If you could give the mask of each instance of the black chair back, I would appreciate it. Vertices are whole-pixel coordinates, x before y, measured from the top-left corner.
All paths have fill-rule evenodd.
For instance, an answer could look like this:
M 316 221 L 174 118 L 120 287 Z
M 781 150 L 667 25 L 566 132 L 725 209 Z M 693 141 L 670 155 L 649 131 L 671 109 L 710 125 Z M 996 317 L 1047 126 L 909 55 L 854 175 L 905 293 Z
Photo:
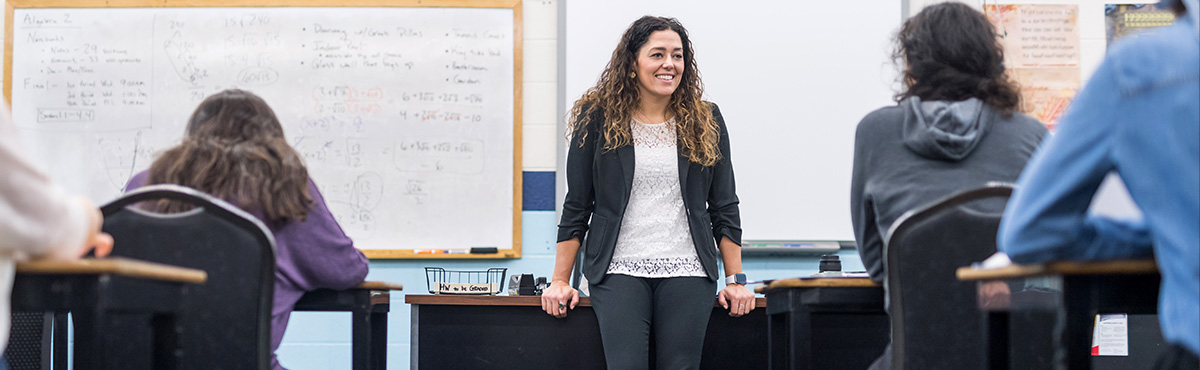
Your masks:
M 178 323 L 180 327 L 181 369 L 229 370 L 242 369 L 270 369 L 270 344 L 275 262 L 275 244 L 271 233 L 257 218 L 219 199 L 186 187 L 171 185 L 156 185 L 137 189 L 100 208 L 105 217 L 103 230 L 113 236 L 116 242 L 112 255 L 204 270 L 209 278 L 205 284 L 189 288 Z M 163 199 L 195 205 L 187 212 L 167 214 L 154 212 L 138 205 L 143 202 L 155 202 Z
M 5 349 L 3 357 L 7 364 L 9 370 L 34 370 L 49 369 L 51 365 L 51 357 L 52 339 L 50 335 L 55 314 L 48 312 L 11 312 L 11 325 L 8 345 Z
M 986 369 L 986 340 L 983 336 L 984 317 L 977 304 L 975 283 L 958 281 L 955 275 L 955 269 L 987 258 L 996 252 L 996 236 L 1005 203 L 1014 188 L 1006 184 L 990 184 L 985 187 L 955 194 L 904 214 L 890 226 L 886 239 L 885 256 L 892 335 L 892 370 Z

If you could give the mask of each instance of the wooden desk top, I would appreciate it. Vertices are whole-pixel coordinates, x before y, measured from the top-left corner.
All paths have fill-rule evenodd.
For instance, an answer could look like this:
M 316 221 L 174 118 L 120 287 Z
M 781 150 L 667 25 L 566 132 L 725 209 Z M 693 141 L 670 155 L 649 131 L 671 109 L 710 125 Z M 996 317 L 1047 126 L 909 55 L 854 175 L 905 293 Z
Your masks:
M 959 280 L 969 281 L 980 280 L 994 280 L 1033 277 L 1051 275 L 1090 275 L 1113 274 L 1159 274 L 1155 261 L 1151 259 L 1146 260 L 1105 261 L 1099 262 L 1075 262 L 1069 261 L 1055 262 L 1039 265 L 1013 265 L 1005 267 L 992 269 L 978 269 L 971 267 L 960 267 L 955 273 Z
M 205 271 L 137 260 L 119 257 L 98 259 L 60 260 L 41 259 L 16 263 L 16 273 L 21 274 L 88 274 L 92 275 L 109 274 L 138 278 L 197 284 L 201 284 L 206 281 L 207 275 Z
M 463 305 L 486 306 L 528 306 L 541 307 L 541 296 L 507 296 L 467 295 L 442 294 L 438 295 L 428 294 L 411 294 L 405 296 L 405 303 L 416 305 Z M 590 297 L 581 297 L 577 307 L 591 307 Z M 756 309 L 766 307 L 766 298 L 757 297 L 755 304 Z M 713 307 L 718 307 L 715 299 Z
M 350 289 L 377 290 L 398 291 L 403 290 L 402 284 L 380 281 L 365 281 Z
M 804 277 L 800 278 L 778 279 L 766 285 L 756 288 L 756 292 L 763 293 L 773 289 L 798 288 L 825 287 L 842 287 L 859 288 L 882 287 L 882 285 L 865 277 Z

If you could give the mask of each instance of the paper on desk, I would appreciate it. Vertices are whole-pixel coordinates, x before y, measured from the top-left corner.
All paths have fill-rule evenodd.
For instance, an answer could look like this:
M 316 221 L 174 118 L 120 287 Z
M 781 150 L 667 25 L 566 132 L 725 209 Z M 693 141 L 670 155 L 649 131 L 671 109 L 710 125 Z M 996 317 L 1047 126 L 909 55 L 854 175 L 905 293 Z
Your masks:
M 1006 254 L 1002 252 L 997 252 L 983 261 L 972 264 L 972 267 L 978 269 L 994 269 L 1006 267 L 1012 265 L 1012 262 Z
M 824 272 L 821 272 L 810 275 L 811 278 L 869 278 L 869 274 L 864 271 L 853 271 L 849 272 L 837 271 L 828 271 Z
M 1092 350 L 1092 356 L 1128 356 L 1128 319 L 1127 314 L 1101 314 L 1096 317 L 1093 335 Z

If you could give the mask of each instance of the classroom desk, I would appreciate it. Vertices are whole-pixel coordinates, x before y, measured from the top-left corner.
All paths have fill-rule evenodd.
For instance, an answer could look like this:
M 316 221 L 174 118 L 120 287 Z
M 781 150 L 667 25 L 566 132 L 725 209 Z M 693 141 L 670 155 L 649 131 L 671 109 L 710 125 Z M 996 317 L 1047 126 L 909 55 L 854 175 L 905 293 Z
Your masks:
M 867 368 L 884 350 L 890 339 L 890 325 L 884 305 L 883 286 L 866 278 L 820 277 L 808 278 L 779 279 L 757 289 L 766 295 L 767 304 L 770 369 L 848 369 L 859 370 Z
M 74 315 L 74 367 L 78 369 L 175 369 L 177 364 L 178 335 L 175 317 L 190 284 L 201 284 L 208 278 L 204 271 L 120 258 L 65 261 L 43 260 L 17 263 L 11 299 L 13 312 L 53 312 L 64 321 L 68 311 Z M 138 361 L 150 367 L 133 366 L 111 353 L 122 343 L 119 339 L 106 337 L 106 327 L 112 317 L 131 315 L 147 319 L 152 330 L 153 350 L 150 361 Z M 55 349 L 54 369 L 66 369 L 66 325 L 57 325 L 51 334 Z
M 406 303 L 412 305 L 411 344 L 411 369 L 418 369 L 605 369 L 605 361 L 596 318 L 588 297 L 583 297 L 575 309 L 561 320 L 542 312 L 539 296 L 503 296 L 427 295 L 405 295 Z M 750 314 L 736 318 L 728 316 L 728 312 L 715 304 L 708 326 L 701 363 L 701 369 L 766 369 L 766 331 L 765 298 L 756 298 L 756 308 Z
M 1094 316 L 1103 313 L 1156 314 L 1160 277 L 1154 260 L 1086 262 L 1058 262 L 1041 265 L 1015 265 L 1001 268 L 984 270 L 965 267 L 956 270 L 959 280 L 978 281 L 980 293 L 979 305 L 986 313 L 989 344 L 989 364 L 992 369 L 1009 369 L 1009 312 L 1026 310 L 1056 312 L 1059 320 L 1054 338 L 1056 350 L 1056 361 L 1065 362 L 1066 368 L 1074 370 L 1090 369 L 1092 365 L 1091 347 Z
M 390 290 L 400 291 L 403 287 L 399 284 L 373 281 L 367 281 L 353 288 L 341 290 L 322 289 L 306 293 L 294 306 L 294 311 L 347 311 L 352 313 L 352 370 L 379 370 L 386 369 L 387 331 L 387 316 L 390 309 Z

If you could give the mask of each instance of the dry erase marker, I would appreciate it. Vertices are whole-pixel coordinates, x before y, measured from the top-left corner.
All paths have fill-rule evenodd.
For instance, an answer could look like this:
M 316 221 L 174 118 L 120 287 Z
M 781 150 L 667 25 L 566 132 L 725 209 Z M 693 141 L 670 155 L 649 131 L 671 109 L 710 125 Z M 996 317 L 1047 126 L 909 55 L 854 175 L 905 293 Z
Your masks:
M 470 250 L 460 249 L 452 249 L 450 250 L 443 250 L 442 253 L 445 254 L 468 254 Z
M 429 249 L 422 249 L 420 250 L 414 250 L 415 255 L 416 254 L 437 254 L 438 252 L 437 250 Z

